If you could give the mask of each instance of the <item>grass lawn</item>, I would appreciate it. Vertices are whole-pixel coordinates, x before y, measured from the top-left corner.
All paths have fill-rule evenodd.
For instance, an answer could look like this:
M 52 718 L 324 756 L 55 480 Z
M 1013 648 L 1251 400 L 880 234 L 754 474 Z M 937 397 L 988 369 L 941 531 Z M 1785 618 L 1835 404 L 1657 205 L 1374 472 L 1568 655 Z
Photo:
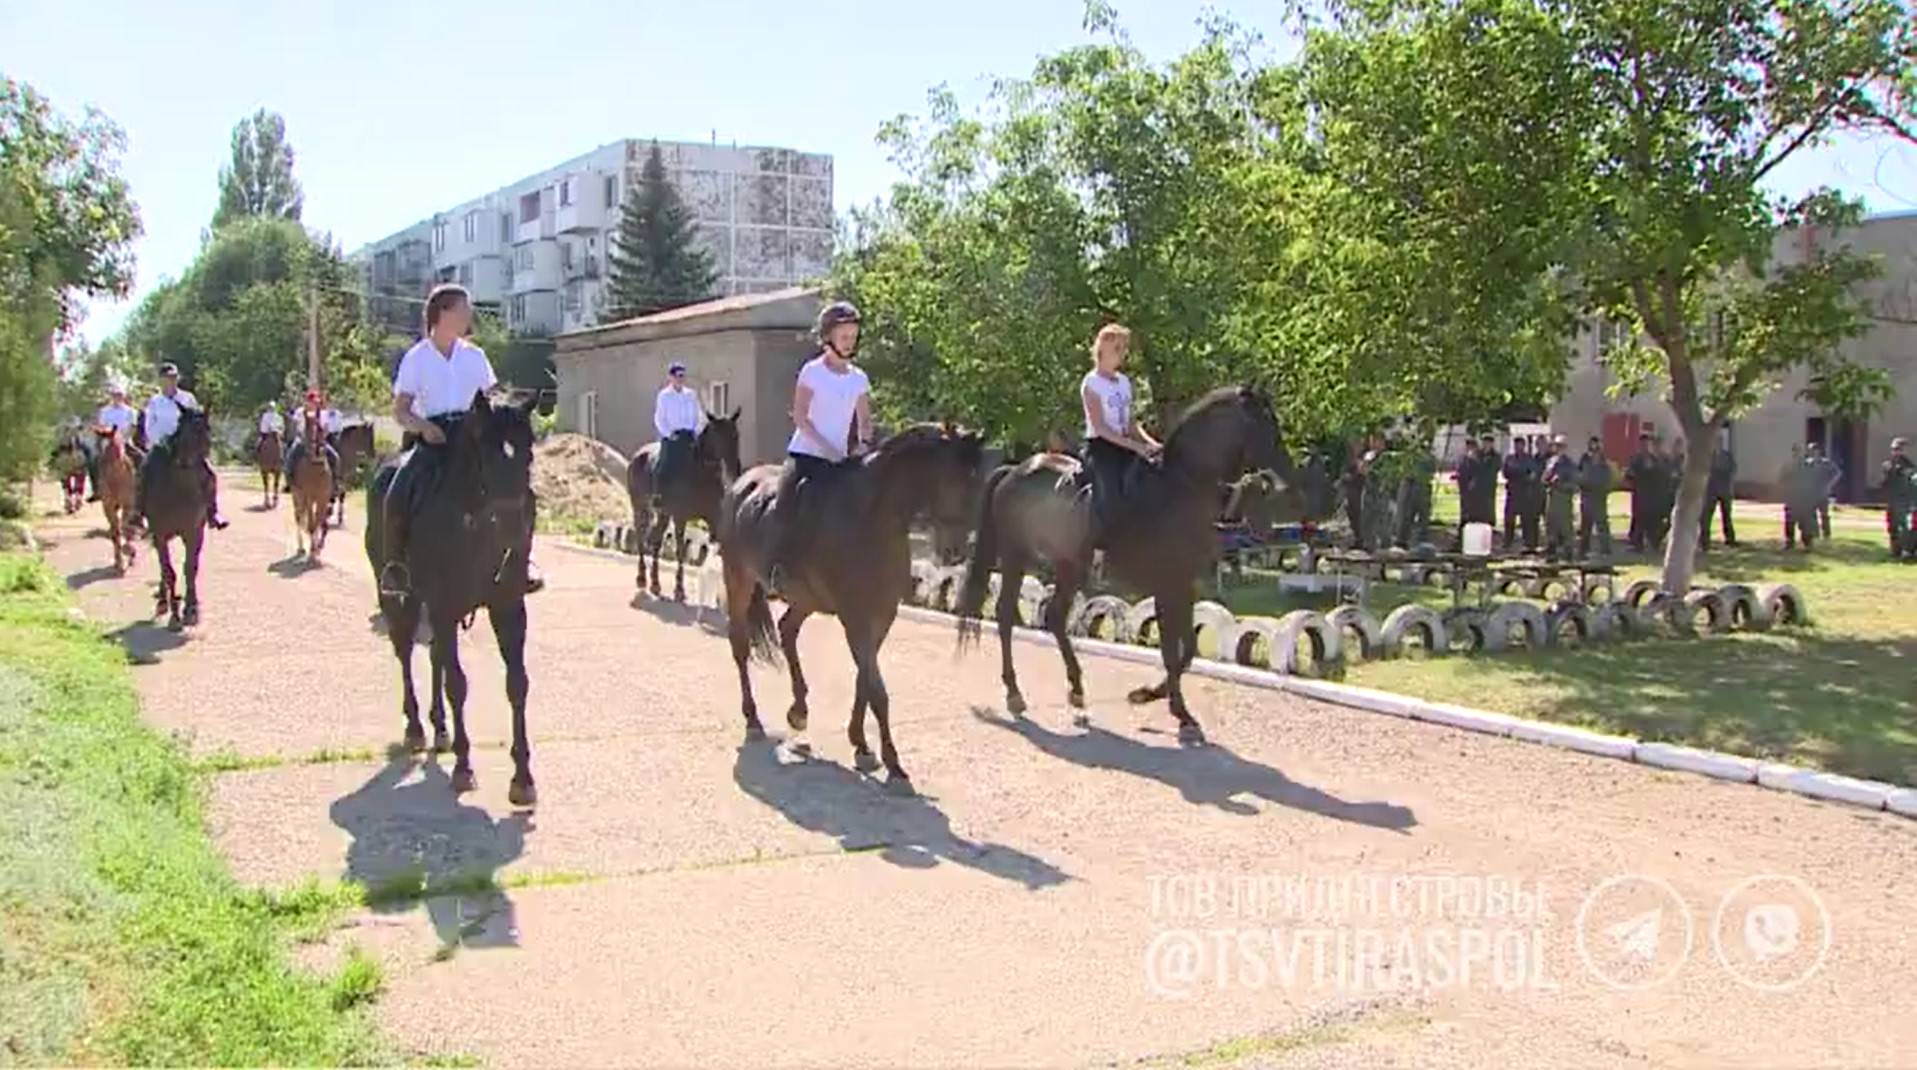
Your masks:
M 1349 665 L 1347 682 L 1416 696 L 1655 740 L 1679 742 L 1905 784 L 1917 784 L 1917 567 L 1888 562 L 1880 512 L 1840 507 L 1832 515 L 1833 538 L 1810 553 L 1781 551 L 1781 523 L 1775 506 L 1738 502 L 1739 548 L 1716 547 L 1700 562 L 1699 584 L 1789 582 L 1805 594 L 1813 627 L 1685 640 L 1664 639 L 1486 656 L 1419 659 Z M 1233 587 L 1219 597 L 1238 614 L 1275 614 L 1294 608 L 1328 608 L 1329 602 L 1278 596 L 1272 588 Z M 1620 536 L 1628 529 L 1627 495 L 1612 499 L 1612 527 L 1622 551 L 1620 585 L 1658 575 L 1658 561 L 1630 555 Z M 1375 586 L 1368 607 L 1379 616 L 1406 600 L 1448 607 L 1444 591 Z M 1455 490 L 1439 496 L 1435 512 L 1456 521 Z
M 64 584 L 32 556 L 0 553 L 0 1043 L 0 1064 L 261 1065 L 360 1064 L 394 1059 L 364 1016 L 363 1006 L 381 989 L 377 962 L 355 954 L 330 978 L 304 973 L 289 965 L 288 946 L 295 934 L 313 934 L 351 901 L 313 888 L 282 897 L 243 889 L 232 880 L 207 835 L 202 814 L 202 783 L 181 747 L 142 725 L 124 651 L 71 611 Z

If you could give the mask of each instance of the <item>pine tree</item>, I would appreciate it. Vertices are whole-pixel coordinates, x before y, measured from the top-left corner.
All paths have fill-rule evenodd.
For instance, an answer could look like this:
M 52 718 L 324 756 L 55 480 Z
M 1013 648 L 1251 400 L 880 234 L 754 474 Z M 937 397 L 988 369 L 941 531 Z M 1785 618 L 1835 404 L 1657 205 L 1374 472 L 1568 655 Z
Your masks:
M 648 315 L 712 298 L 716 276 L 710 253 L 695 243 L 697 225 L 690 210 L 668 178 L 660 150 L 655 143 L 643 167 L 640 184 L 626 200 L 617 236 L 608 251 L 610 274 L 602 318 L 609 322 Z
M 294 153 L 287 140 L 283 117 L 263 109 L 237 123 L 231 134 L 231 159 L 220 175 L 220 199 L 213 222 L 215 229 L 237 219 L 258 216 L 300 220 L 303 203 L 302 189 L 293 174 Z

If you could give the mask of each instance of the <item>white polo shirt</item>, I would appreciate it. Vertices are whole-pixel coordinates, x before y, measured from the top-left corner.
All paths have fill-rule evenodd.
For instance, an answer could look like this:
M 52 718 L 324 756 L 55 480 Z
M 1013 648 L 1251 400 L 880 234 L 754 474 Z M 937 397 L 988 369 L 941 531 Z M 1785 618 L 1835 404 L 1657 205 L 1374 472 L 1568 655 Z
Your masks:
M 1114 433 L 1122 436 L 1129 434 L 1132 424 L 1132 387 L 1128 377 L 1121 372 L 1108 379 L 1095 369 L 1086 374 L 1081 381 L 1081 394 L 1088 390 L 1099 404 L 1106 425 Z M 1087 407 L 1085 433 L 1088 442 L 1098 437 L 1092 422 L 1089 407 Z
M 165 441 L 178 429 L 182 409 L 198 409 L 198 402 L 191 393 L 183 389 L 177 389 L 171 399 L 165 393 L 156 393 L 148 402 L 145 411 L 145 429 L 149 445 L 156 445 Z
M 319 419 L 320 427 L 323 432 L 329 435 L 337 434 L 343 427 L 343 418 L 339 410 L 330 406 L 320 412 Z M 470 396 L 467 403 L 470 405 Z
M 818 432 L 826 437 L 830 446 L 815 441 L 803 426 L 796 429 L 789 444 L 790 452 L 832 460 L 844 452 L 849 441 L 859 399 L 869 393 L 869 379 L 860 367 L 849 363 L 841 373 L 832 370 L 823 354 L 803 365 L 797 382 L 809 388 L 811 395 L 807 415 Z
M 268 410 L 262 414 L 259 423 L 258 429 L 261 434 L 272 433 L 281 435 L 284 431 L 284 417 L 276 410 Z
M 113 403 L 102 407 L 96 415 L 95 426 L 107 426 L 115 428 L 124 435 L 129 434 L 137 418 L 137 414 L 131 406 L 123 403 Z
M 450 357 L 443 355 L 429 338 L 423 338 L 403 355 L 393 382 L 395 397 L 404 394 L 413 396 L 413 412 L 424 419 L 470 410 L 475 394 L 493 388 L 497 382 L 493 369 L 483 350 L 461 339 L 457 341 Z
M 680 431 L 697 432 L 701 429 L 704 419 L 703 407 L 697 394 L 689 389 L 677 389 L 669 384 L 661 390 L 657 396 L 655 406 L 655 428 L 662 439 L 671 437 Z

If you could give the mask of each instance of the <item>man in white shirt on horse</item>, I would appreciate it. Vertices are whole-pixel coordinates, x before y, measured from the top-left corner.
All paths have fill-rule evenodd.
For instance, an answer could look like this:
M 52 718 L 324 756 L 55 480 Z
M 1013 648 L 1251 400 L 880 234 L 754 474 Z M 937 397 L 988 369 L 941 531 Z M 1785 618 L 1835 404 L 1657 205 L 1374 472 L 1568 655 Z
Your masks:
M 705 423 L 705 414 L 697 393 L 687 386 L 687 367 L 681 362 L 674 361 L 669 367 L 667 385 L 660 390 L 656 398 L 654 420 L 660 443 L 658 470 L 655 474 L 655 486 L 662 486 L 668 477 L 690 461 L 696 448 L 697 435 Z
M 147 470 L 157 456 L 165 456 L 163 448 L 179 426 L 182 411 L 198 411 L 200 406 L 196 398 L 189 392 L 179 387 L 180 372 L 175 364 L 168 362 L 159 367 L 161 388 L 148 402 L 144 411 L 144 425 L 149 451 L 136 487 L 135 518 L 145 517 L 144 500 Z M 229 524 L 221 515 L 217 501 L 217 480 L 209 461 L 203 461 L 201 467 L 201 483 L 207 506 L 207 522 L 216 530 L 224 530 Z

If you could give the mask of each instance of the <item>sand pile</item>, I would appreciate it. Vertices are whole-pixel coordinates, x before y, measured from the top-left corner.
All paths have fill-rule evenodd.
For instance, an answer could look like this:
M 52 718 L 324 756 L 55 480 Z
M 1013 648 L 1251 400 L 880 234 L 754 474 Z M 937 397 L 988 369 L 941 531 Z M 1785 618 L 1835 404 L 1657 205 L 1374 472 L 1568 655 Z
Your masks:
M 541 441 L 535 449 L 532 476 L 541 514 L 593 521 L 630 520 L 631 508 L 623 483 L 627 460 L 612 448 L 585 436 L 573 433 L 556 433 Z

